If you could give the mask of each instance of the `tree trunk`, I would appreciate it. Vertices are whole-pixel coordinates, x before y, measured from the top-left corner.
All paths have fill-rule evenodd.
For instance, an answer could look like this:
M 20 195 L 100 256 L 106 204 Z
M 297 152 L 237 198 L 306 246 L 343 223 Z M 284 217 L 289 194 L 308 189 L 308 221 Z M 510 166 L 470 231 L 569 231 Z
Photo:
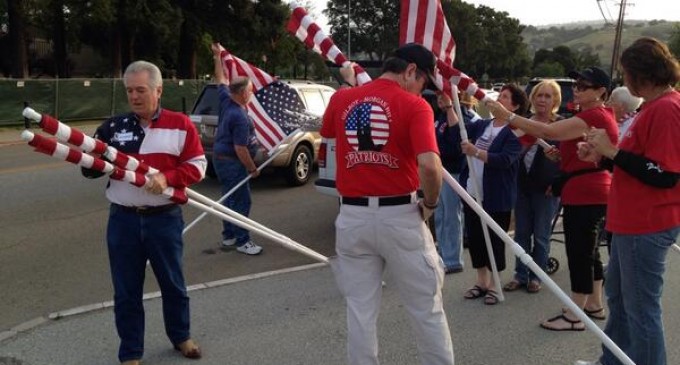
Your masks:
M 198 28 L 192 16 L 185 16 L 181 26 L 180 35 L 180 40 L 178 58 L 178 64 L 177 77 L 187 79 L 196 79 L 196 71 L 197 55 L 196 53 L 197 41 L 196 37 L 198 33 L 197 30 Z
M 66 78 L 70 77 L 70 70 L 68 66 L 68 58 L 66 40 L 66 33 L 64 17 L 64 0 L 52 0 L 50 3 L 52 15 L 53 29 L 53 55 L 56 69 L 55 74 L 60 78 Z
M 12 57 L 11 75 L 15 78 L 25 78 L 29 76 L 28 67 L 28 63 L 24 16 L 24 11 L 21 0 L 7 0 L 7 4 L 9 23 L 10 46 Z

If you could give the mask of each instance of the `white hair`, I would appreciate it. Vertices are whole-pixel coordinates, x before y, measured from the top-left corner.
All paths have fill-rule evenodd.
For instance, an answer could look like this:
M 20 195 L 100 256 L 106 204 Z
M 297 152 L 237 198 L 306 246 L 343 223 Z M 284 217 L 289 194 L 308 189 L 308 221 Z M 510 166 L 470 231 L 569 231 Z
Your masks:
M 623 106 L 624 112 L 628 113 L 635 111 L 639 107 L 643 100 L 642 98 L 636 97 L 631 94 L 629 90 L 626 86 L 621 86 L 614 89 L 611 94 L 610 99 L 612 101 L 619 103 Z
M 159 68 L 154 64 L 150 62 L 139 60 L 140 61 L 135 61 L 128 65 L 123 75 L 124 83 L 127 79 L 128 75 L 137 73 L 142 72 L 147 72 L 149 76 L 149 84 L 148 86 L 152 89 L 162 86 L 163 81 L 161 72 Z

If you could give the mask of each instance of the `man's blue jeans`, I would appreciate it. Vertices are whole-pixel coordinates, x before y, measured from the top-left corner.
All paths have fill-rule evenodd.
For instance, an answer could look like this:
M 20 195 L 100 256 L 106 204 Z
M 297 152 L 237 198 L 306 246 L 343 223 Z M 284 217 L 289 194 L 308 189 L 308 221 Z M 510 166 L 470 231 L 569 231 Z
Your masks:
M 650 234 L 634 235 L 613 234 L 611 245 L 611 253 L 606 273 L 605 290 L 610 314 L 604 331 L 636 364 L 653 365 L 667 365 L 660 299 L 661 301 L 666 254 L 680 232 L 680 226 L 664 231 Z M 622 363 L 603 345 L 603 354 L 600 360 L 604 365 L 618 365 Z
M 183 252 L 182 233 L 184 224 L 180 206 L 166 212 L 147 216 L 124 210 L 120 206 L 111 205 L 107 231 L 107 241 L 110 265 L 114 290 L 114 310 L 116 327 L 121 340 L 118 357 L 121 362 L 143 358 L 145 318 L 142 298 L 147 258 L 149 260 L 162 294 L 163 314 L 166 333 L 172 344 L 178 344 L 190 338 L 190 323 L 189 300 L 182 271 L 182 256 Z
M 462 228 L 462 221 L 463 215 L 460 197 L 455 192 L 447 183 L 444 183 L 440 191 L 439 204 L 435 211 L 434 217 L 435 221 L 435 230 L 440 253 L 446 269 L 458 269 L 463 268 L 463 263 L 461 250 L 463 237 Z M 456 174 L 452 176 L 458 181 L 460 175 Z
M 559 205 L 559 198 L 547 196 L 542 192 L 523 192 L 519 190 L 515 210 L 515 240 L 532 258 L 541 269 L 546 270 L 550 251 L 550 247 L 551 225 Z M 519 258 L 516 258 L 514 279 L 523 284 L 527 284 L 531 280 L 540 282 L 540 280 Z
M 222 194 L 224 195 L 240 182 L 248 176 L 248 174 L 244 166 L 240 161 L 228 159 L 229 160 L 213 158 L 213 165 L 217 176 L 222 186 Z M 223 203 L 224 206 L 248 218 L 251 207 L 251 198 L 249 182 L 246 182 L 227 198 Z M 224 240 L 236 238 L 236 247 L 242 246 L 250 240 L 249 231 L 223 220 L 223 229 L 222 236 Z

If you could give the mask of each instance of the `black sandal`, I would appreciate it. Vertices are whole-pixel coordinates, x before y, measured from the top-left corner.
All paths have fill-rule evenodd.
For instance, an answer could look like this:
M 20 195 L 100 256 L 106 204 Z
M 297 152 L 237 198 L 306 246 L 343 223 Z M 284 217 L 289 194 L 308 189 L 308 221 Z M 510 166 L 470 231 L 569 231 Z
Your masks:
M 605 320 L 606 318 L 605 310 L 603 307 L 595 310 L 589 310 L 584 308 L 584 313 L 589 317 L 596 320 Z
M 464 297 L 466 299 L 477 299 L 483 297 L 487 294 L 487 290 L 477 285 L 475 285 L 469 289 L 465 292 Z
M 489 288 L 484 298 L 484 304 L 489 305 L 495 305 L 499 303 L 499 298 L 498 293 L 494 290 Z
M 554 317 L 547 320 L 540 324 L 541 327 L 548 330 L 557 331 L 584 331 L 586 326 L 580 327 L 576 326 L 583 323 L 579 320 L 571 320 L 563 314 L 559 315 Z M 552 327 L 548 325 L 561 320 L 569 324 L 569 327 Z

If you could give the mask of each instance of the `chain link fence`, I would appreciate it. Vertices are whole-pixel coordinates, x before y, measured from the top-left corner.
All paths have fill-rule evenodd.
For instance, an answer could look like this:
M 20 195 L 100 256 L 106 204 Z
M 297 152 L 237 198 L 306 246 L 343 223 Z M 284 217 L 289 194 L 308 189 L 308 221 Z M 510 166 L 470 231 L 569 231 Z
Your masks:
M 65 122 L 72 121 L 105 119 L 113 115 L 129 111 L 125 89 L 122 79 L 83 79 L 23 80 L 9 79 L 0 81 L 0 126 L 6 126 L 23 124 L 21 113 L 24 107 L 24 102 L 28 102 L 30 107 L 41 113 L 49 114 Z M 163 84 L 163 91 L 160 104 L 165 108 L 178 111 L 189 111 L 200 93 L 207 80 L 172 80 L 166 79 Z

